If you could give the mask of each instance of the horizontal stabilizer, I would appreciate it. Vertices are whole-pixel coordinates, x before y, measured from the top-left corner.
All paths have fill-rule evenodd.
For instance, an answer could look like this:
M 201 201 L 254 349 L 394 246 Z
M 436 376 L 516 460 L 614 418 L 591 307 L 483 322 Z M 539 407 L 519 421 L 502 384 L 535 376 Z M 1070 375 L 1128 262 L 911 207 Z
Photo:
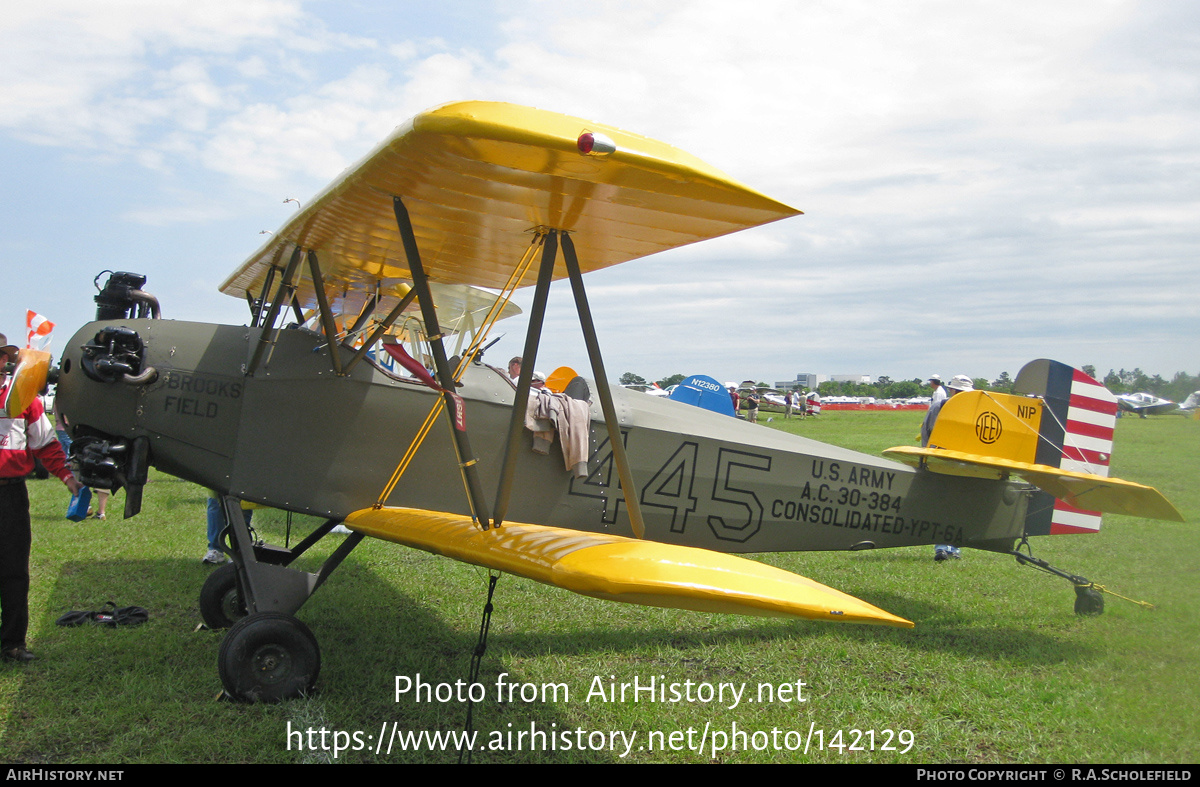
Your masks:
M 915 466 L 923 465 L 932 471 L 947 474 L 1000 479 L 1015 475 L 1076 508 L 1173 521 L 1184 521 L 1183 516 L 1163 495 L 1154 488 L 1119 479 L 1061 469 L 1049 466 L 937 448 L 923 448 L 900 446 L 883 451 L 885 456 Z
M 770 617 L 787 617 L 911 627 L 912 623 L 855 598 L 801 576 L 748 559 L 701 549 L 538 525 L 509 523 L 500 528 L 483 532 L 468 516 L 406 508 L 383 508 L 358 511 L 346 518 L 346 525 L 357 532 L 481 566 L 521 576 L 596 598 L 653 606 Z

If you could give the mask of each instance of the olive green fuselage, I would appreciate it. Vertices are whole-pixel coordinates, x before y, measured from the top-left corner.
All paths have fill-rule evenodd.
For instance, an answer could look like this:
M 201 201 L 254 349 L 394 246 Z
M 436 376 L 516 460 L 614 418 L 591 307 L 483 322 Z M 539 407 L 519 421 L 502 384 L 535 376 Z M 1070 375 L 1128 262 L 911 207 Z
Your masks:
M 149 463 L 162 471 L 252 502 L 337 519 L 373 505 L 439 395 L 425 385 L 364 360 L 343 377 L 332 372 L 328 347 L 320 335 L 301 329 L 282 330 L 252 376 L 245 374 L 261 331 L 244 327 L 149 319 L 115 323 L 136 331 L 144 346 L 143 367 L 155 370 L 150 382 L 102 382 L 83 372 L 80 350 L 107 324 L 95 322 L 80 329 L 64 354 L 58 390 L 59 406 L 74 430 L 124 439 L 149 438 Z M 1022 533 L 1028 496 L 1020 485 L 934 474 L 678 403 L 614 387 L 613 395 L 650 539 L 733 552 L 832 550 L 942 543 L 1002 549 Z M 523 429 L 508 520 L 630 535 L 631 531 L 599 406 L 592 403 L 588 477 L 575 479 L 566 469 L 558 440 L 546 456 L 532 451 L 533 433 Z M 459 393 L 465 402 L 465 423 L 489 505 L 495 495 L 515 390 L 511 380 L 491 367 L 476 363 L 466 370 Z M 442 415 L 386 504 L 470 514 L 448 421 Z M 337 347 L 345 363 L 354 353 Z

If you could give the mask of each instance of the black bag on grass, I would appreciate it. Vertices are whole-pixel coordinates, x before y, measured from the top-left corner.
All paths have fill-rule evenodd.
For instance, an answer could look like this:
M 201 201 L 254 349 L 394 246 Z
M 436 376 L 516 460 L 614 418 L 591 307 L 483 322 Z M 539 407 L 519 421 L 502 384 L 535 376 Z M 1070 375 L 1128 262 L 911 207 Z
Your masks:
M 57 625 L 67 627 L 87 624 L 102 625 L 113 627 L 121 625 L 136 625 L 146 622 L 149 618 L 149 613 L 145 608 L 134 606 L 118 607 L 114 602 L 108 601 L 100 611 L 71 611 L 64 614 L 57 620 Z

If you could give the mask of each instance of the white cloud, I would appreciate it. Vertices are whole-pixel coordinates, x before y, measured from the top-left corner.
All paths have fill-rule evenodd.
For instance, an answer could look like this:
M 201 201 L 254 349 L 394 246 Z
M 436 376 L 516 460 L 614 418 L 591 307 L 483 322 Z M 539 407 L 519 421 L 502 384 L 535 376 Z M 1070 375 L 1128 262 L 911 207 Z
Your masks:
M 206 127 L 203 111 L 229 105 L 247 85 L 227 80 L 217 84 L 210 72 L 224 67 L 245 80 L 263 76 L 269 69 L 258 51 L 248 59 L 235 56 L 252 46 L 286 59 L 286 51 L 321 53 L 335 47 L 361 46 L 361 42 L 349 36 L 328 34 L 318 20 L 304 13 L 297 0 L 222 0 L 198 3 L 187 0 L 113 0 L 101 4 L 82 0 L 56 0 L 25 5 L 0 19 L 0 71 L 6 74 L 6 89 L 0 96 L 0 123 L 19 137 L 40 143 L 102 148 L 135 146 L 148 126 L 168 119 L 194 132 Z
M 638 357 L 714 350 L 721 362 L 754 365 L 760 378 L 815 365 L 899 364 L 863 371 L 904 376 L 928 373 L 932 356 L 962 351 L 963 361 L 1026 351 L 1040 334 L 1049 346 L 1104 354 L 1080 363 L 1197 368 L 1197 350 L 1160 346 L 1165 325 L 1197 327 L 1197 312 L 1183 295 L 1200 285 L 1195 259 L 1200 153 L 1200 60 L 1194 42 L 1200 20 L 1189 4 L 1109 0 L 989 3 L 755 2 L 733 8 L 725 1 L 566 4 L 535 0 L 504 5 L 507 16 L 493 31 L 455 30 L 459 16 L 447 11 L 432 28 L 416 15 L 346 33 L 332 4 L 253 0 L 226 3 L 142 2 L 60 2 L 22 6 L 0 22 L 0 69 L 12 76 L 0 98 L 0 125 L 14 137 L 128 160 L 167 179 L 198 176 L 246 199 L 306 198 L 405 119 L 428 106 L 465 98 L 509 100 L 593 118 L 671 142 L 808 214 L 764 229 L 691 247 L 596 277 L 596 300 L 619 299 L 621 329 L 661 324 L 676 332 L 697 312 L 752 312 L 762 323 L 808 326 L 790 347 L 773 337 L 749 344 L 720 327 L 645 344 Z M 126 220 L 164 225 L 205 220 L 203 203 L 164 187 L 166 204 L 122 210 Z M 745 376 L 731 367 L 717 377 Z
M 212 205 L 195 205 L 193 206 L 176 206 L 137 208 L 125 211 L 122 215 L 123 220 L 153 226 L 165 226 L 182 223 L 202 223 L 230 217 L 228 209 Z

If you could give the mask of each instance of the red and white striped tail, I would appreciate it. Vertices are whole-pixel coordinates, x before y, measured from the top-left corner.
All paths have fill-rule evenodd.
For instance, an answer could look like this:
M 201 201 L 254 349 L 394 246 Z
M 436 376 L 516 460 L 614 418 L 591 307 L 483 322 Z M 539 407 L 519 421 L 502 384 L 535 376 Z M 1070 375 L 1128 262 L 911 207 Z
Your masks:
M 1061 469 L 1107 476 L 1112 451 L 1117 409 L 1117 399 L 1102 385 L 1079 370 L 1073 370 L 1073 376 L 1069 398 Z
M 1073 369 L 1060 469 L 1108 477 L 1118 405 L 1116 398 L 1104 386 L 1081 371 Z M 1061 500 L 1056 500 L 1051 522 L 1050 534 L 1096 532 L 1101 528 L 1102 513 L 1073 508 Z
M 1081 371 L 1056 361 L 1041 359 L 1026 365 L 1017 376 L 1013 393 L 1034 394 L 1043 398 L 1047 409 L 1042 418 L 1036 462 L 1065 470 L 1108 477 L 1118 401 L 1103 385 Z M 1026 530 L 1031 535 L 1089 533 L 1099 531 L 1101 524 L 1101 512 L 1081 510 L 1045 494 L 1036 496 L 1027 515 Z

